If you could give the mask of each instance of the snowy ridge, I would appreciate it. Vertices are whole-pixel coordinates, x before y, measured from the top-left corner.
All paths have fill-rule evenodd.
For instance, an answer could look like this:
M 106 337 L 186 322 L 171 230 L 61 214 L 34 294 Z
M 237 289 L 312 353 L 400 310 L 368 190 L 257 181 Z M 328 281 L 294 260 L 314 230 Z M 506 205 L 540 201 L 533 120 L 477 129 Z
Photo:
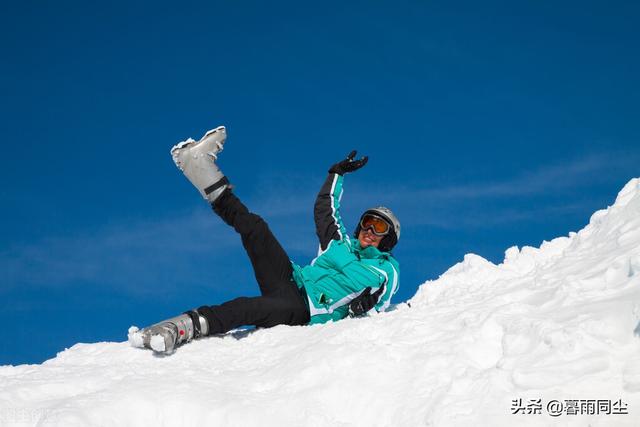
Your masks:
M 221 425 L 396 426 L 544 425 L 585 426 L 637 425 L 640 409 L 640 195 L 640 179 L 633 179 L 621 190 L 613 207 L 594 213 L 588 225 L 581 231 L 543 243 L 540 248 L 508 248 L 503 264 L 496 265 L 471 253 L 436 280 L 424 283 L 410 302 L 391 312 L 324 325 L 276 328 L 203 339 L 181 348 L 172 357 L 157 357 L 148 351 L 132 348 L 126 343 L 78 344 L 41 365 L 0 366 L 0 424 L 75 426 L 114 425 Z M 548 415 L 546 402 L 565 399 L 622 401 L 627 414 Z M 514 414 L 514 399 L 542 399 L 541 414 Z

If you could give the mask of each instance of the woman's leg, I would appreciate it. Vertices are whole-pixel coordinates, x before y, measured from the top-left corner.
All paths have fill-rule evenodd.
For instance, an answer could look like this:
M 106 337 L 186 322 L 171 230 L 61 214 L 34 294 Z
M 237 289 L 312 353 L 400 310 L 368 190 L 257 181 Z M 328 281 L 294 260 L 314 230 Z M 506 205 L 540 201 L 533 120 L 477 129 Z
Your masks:
M 233 194 L 231 190 L 227 189 L 222 194 L 212 205 L 213 210 L 229 225 L 233 227 L 241 236 L 243 245 L 251 261 L 256 278 L 263 296 L 268 296 L 278 293 L 282 288 L 297 287 L 291 280 L 293 271 L 290 259 L 265 222 L 260 216 L 250 212 L 242 202 Z
M 212 205 L 213 210 L 228 224 L 234 228 L 241 236 L 243 245 L 251 261 L 262 296 L 256 297 L 240 297 L 219 305 L 199 307 L 197 312 L 206 318 L 209 326 L 209 334 L 223 333 L 240 326 L 251 325 L 262 327 L 270 327 L 281 324 L 294 325 L 301 325 L 309 322 L 309 310 L 305 300 L 292 277 L 293 271 L 289 257 L 261 217 L 249 211 L 246 207 L 228 188 Z
M 243 325 L 253 325 L 267 327 L 283 324 L 296 325 L 309 323 L 309 311 L 304 299 L 292 278 L 292 266 L 286 253 L 275 238 L 262 218 L 250 212 L 231 191 L 228 181 L 214 162 L 227 136 L 223 126 L 210 131 L 199 141 L 188 140 L 172 148 L 172 156 L 174 161 L 205 199 L 211 203 L 214 211 L 228 224 L 241 234 L 243 244 L 252 263 L 262 296 L 251 298 L 241 297 L 216 306 L 205 306 L 140 330 L 130 330 L 129 339 L 133 345 L 149 347 L 158 352 L 170 353 L 180 344 L 203 335 L 222 333 Z
M 306 303 L 295 284 L 283 284 L 282 290 L 269 296 L 247 297 L 240 297 L 218 305 L 201 307 L 197 309 L 198 313 L 206 318 L 209 329 L 208 334 L 217 334 L 224 333 L 241 326 L 250 325 L 261 327 L 272 327 L 280 324 L 293 325 L 303 325 L 308 323 L 310 319 L 309 310 Z

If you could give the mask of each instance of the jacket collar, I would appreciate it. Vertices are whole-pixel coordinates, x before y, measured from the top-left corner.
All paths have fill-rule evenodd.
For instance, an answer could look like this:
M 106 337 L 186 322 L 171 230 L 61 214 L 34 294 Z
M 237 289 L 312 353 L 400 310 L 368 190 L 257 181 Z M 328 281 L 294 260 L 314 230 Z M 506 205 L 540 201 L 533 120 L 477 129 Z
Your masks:
M 355 250 L 359 254 L 361 258 L 365 258 L 374 259 L 384 257 L 388 257 L 388 253 L 380 251 L 379 249 L 373 246 L 369 246 L 365 248 L 361 247 L 359 240 L 355 239 L 354 245 L 353 246 Z

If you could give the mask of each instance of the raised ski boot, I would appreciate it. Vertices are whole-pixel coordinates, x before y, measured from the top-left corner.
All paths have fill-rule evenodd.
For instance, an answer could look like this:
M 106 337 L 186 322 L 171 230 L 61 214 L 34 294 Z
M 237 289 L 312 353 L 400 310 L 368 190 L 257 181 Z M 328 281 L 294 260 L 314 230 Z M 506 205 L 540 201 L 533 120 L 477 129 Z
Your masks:
M 179 346 L 194 339 L 208 335 L 208 321 L 195 310 L 193 310 L 179 316 L 163 321 L 140 330 L 134 327 L 130 328 L 128 337 L 130 344 L 136 347 L 144 347 L 152 349 L 155 353 L 170 354 Z
M 218 198 L 229 184 L 228 180 L 222 173 L 215 162 L 219 153 L 222 151 L 224 143 L 226 139 L 226 130 L 224 126 L 220 126 L 209 131 L 198 142 L 190 138 L 174 146 L 171 150 L 171 154 L 174 162 L 205 199 L 212 203 Z

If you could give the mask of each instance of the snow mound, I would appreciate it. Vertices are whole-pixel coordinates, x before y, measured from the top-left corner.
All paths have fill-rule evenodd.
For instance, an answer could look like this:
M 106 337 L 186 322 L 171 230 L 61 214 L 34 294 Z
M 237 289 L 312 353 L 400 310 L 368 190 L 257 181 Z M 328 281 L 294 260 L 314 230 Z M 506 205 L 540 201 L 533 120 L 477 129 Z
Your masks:
M 178 349 L 173 356 L 160 357 L 147 350 L 130 347 L 128 343 L 78 344 L 40 365 L 0 366 L 0 425 L 80 426 L 279 425 L 337 426 L 358 425 L 387 426 L 551 425 L 580 426 L 636 425 L 640 408 L 640 213 L 640 179 L 633 179 L 622 189 L 613 206 L 595 213 L 583 230 L 543 243 L 540 248 L 509 248 L 499 266 L 471 253 L 437 279 L 423 284 L 411 301 L 390 312 L 324 325 L 276 328 L 203 339 Z M 568 410 L 553 417 L 547 410 L 548 401 L 610 401 L 618 415 L 586 410 L 573 416 Z M 541 412 L 527 405 L 528 414 L 519 407 L 541 399 Z

